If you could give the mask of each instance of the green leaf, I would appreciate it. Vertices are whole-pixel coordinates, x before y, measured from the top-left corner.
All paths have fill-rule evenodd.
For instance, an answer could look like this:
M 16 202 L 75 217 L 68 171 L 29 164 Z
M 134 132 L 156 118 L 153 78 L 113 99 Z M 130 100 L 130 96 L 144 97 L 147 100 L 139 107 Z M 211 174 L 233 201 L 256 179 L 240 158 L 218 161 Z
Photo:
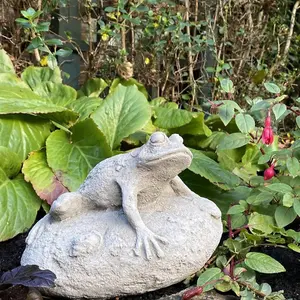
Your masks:
M 253 112 L 262 111 L 268 109 L 270 107 L 270 103 L 268 101 L 262 100 L 257 102 L 252 106 L 250 111 Z
M 49 81 L 48 82 L 44 82 L 38 85 L 34 88 L 34 92 L 43 98 L 47 99 L 47 102 L 53 104 L 60 106 L 60 107 L 64 107 L 76 100 L 77 94 L 76 90 L 69 86 L 62 84 L 58 83 L 54 83 Z
M 29 90 L 30 90 L 26 83 L 24 82 L 14 74 L 12 73 L 0 73 L 0 89 L 3 87 L 14 86 L 18 86 L 22 88 L 26 88 Z
M 32 19 L 35 15 L 37 11 L 30 7 L 31 8 L 29 8 L 25 11 L 26 10 L 21 10 L 21 14 L 26 18 L 28 19 Z
M 26 161 L 24 162 L 22 170 L 26 181 L 31 183 L 35 191 L 40 198 L 47 201 L 47 203 L 51 205 L 53 201 L 57 199 L 60 195 L 68 191 L 58 179 L 50 168 L 47 163 L 45 150 L 40 150 L 42 151 L 32 152 Z
M 296 177 L 300 169 L 300 165 L 298 159 L 294 157 L 288 157 L 286 163 L 287 168 L 289 172 L 292 176 L 292 177 Z
M 85 179 L 92 168 L 102 160 L 112 155 L 104 136 L 91 119 L 86 119 L 85 121 L 78 123 L 70 129 L 72 133 L 71 135 L 62 130 L 54 131 L 49 137 L 46 142 L 47 160 L 50 167 L 53 170 L 56 177 L 61 183 L 71 191 L 76 190 Z
M 292 193 L 286 193 L 285 195 L 284 193 L 283 200 L 283 206 L 286 207 L 292 207 L 294 203 L 294 198 Z
M 29 85 L 31 89 L 33 89 L 37 86 L 43 82 L 50 81 L 54 83 L 62 83 L 61 73 L 59 67 L 54 68 L 54 70 L 53 70 L 48 67 L 35 67 L 31 66 L 27 68 L 24 71 L 21 76 L 24 81 Z
M 297 216 L 297 214 L 292 207 L 277 206 L 275 213 L 275 219 L 277 224 L 279 228 L 282 228 L 290 224 L 294 221 Z
M 204 177 L 213 183 L 217 185 L 223 189 L 230 189 L 237 186 L 240 182 L 240 179 L 235 175 L 228 171 L 221 168 L 220 165 L 199 151 L 198 150 L 190 149 L 193 154 L 193 160 L 189 170 Z
M 227 214 L 231 215 L 240 214 L 244 212 L 245 210 L 246 209 L 242 206 L 240 205 L 235 205 L 231 207 L 230 208 L 227 213 Z
M 281 193 L 292 193 L 293 190 L 292 189 L 289 185 L 282 183 L 276 183 L 268 185 L 265 187 L 273 191 Z
M 295 198 L 294 201 L 293 205 L 294 209 L 298 216 L 300 216 L 300 200 L 299 198 Z
M 55 55 L 62 57 L 67 57 L 71 55 L 73 51 L 71 50 L 73 49 L 69 49 L 65 48 L 66 49 L 59 49 L 59 50 L 55 52 Z
M 0 73 L 10 73 L 15 74 L 14 66 L 13 66 L 12 62 L 9 57 L 5 50 L 1 49 L 0 50 Z
M 8 115 L 0 117 L 0 145 L 8 148 L 17 153 L 19 157 L 23 160 L 27 157 L 28 153 L 35 150 L 39 150 L 44 144 L 46 139 L 50 133 L 50 123 L 46 120 L 42 120 L 32 116 L 22 115 Z
M 127 87 L 119 85 L 102 103 L 91 116 L 101 131 L 102 131 L 106 138 L 110 147 L 114 149 L 118 147 L 122 139 L 142 128 L 149 120 L 151 116 L 151 110 L 147 100 L 142 93 L 138 91 L 137 87 L 134 85 Z
M 230 122 L 234 115 L 234 110 L 232 106 L 224 104 L 226 105 L 220 105 L 218 112 L 219 110 L 219 115 L 221 119 L 225 126 L 227 126 L 229 122 Z
M 275 225 L 274 218 L 270 216 L 257 213 L 258 212 L 253 212 L 250 216 L 248 225 L 249 225 L 251 232 L 253 229 L 258 230 L 266 234 L 271 234 L 273 231 L 273 226 Z
M 233 82 L 228 78 L 224 78 L 226 79 L 221 79 L 220 82 L 222 90 L 226 92 L 227 93 L 234 93 L 234 91 Z
M 287 109 L 285 104 L 281 104 L 279 103 L 275 105 L 274 105 L 272 109 L 276 119 L 277 120 L 285 113 Z
M 147 100 L 148 98 L 148 94 L 147 90 L 144 86 L 143 84 L 139 83 L 136 79 L 132 78 L 126 80 L 122 78 L 116 78 L 118 79 L 114 79 L 110 87 L 109 93 L 113 93 L 114 91 L 120 84 L 127 87 L 134 86 L 134 85 L 137 86 L 138 90 L 142 93 L 143 93 Z
M 49 40 L 45 40 L 45 44 L 50 46 L 54 46 L 54 45 L 58 46 L 62 46 L 63 44 L 63 42 L 59 39 L 47 39 Z
M 268 274 L 272 274 L 276 273 L 285 272 L 286 271 L 284 267 L 277 261 L 271 257 L 265 254 L 256 252 L 250 252 L 246 254 L 245 264 L 250 268 L 258 272 Z
M 248 199 L 247 200 L 248 203 L 255 206 L 266 205 L 270 203 L 273 199 L 274 198 L 274 194 L 266 191 L 264 191 L 260 193 L 255 197 L 253 198 L 251 197 Z
M 11 178 L 15 177 L 20 171 L 22 162 L 18 155 L 10 149 L 6 147 L 0 146 L 0 155 L 1 159 L 0 164 L 0 168 L 2 172 L 6 177 Z
M 156 114 L 156 119 L 154 123 L 155 126 L 166 129 L 177 128 L 188 124 L 192 121 L 193 117 L 192 113 L 186 110 L 176 109 L 172 109 L 164 107 L 158 107 L 154 109 Z
M 44 32 L 49 31 L 49 27 L 51 23 L 49 22 L 40 22 L 42 23 L 38 23 L 35 28 L 37 32 Z M 46 45 L 48 41 L 47 39 L 46 43 Z
M 248 114 L 239 114 L 235 117 L 235 121 L 237 126 L 242 133 L 248 133 L 252 131 L 255 127 L 255 122 L 253 118 Z
M 217 149 L 219 150 L 223 150 L 234 149 L 241 147 L 247 144 L 250 140 L 250 138 L 241 133 L 231 133 L 233 134 L 226 135 L 221 141 Z
M 89 117 L 100 105 L 103 100 L 97 97 L 97 98 L 86 97 L 82 97 L 69 104 L 68 107 L 79 114 L 79 116 L 80 116 L 78 121 L 82 121 Z
M 288 249 L 289 248 L 294 251 L 298 253 L 300 253 L 300 247 L 298 245 L 291 243 L 289 243 L 288 245 Z
M 2 86 L 0 89 L 0 114 L 21 113 L 39 113 L 60 112 L 66 110 L 65 108 L 55 105 L 45 99 L 34 93 L 29 89 L 16 86 L 11 87 L 7 86 Z
M 94 78 L 92 79 L 88 79 L 78 92 L 78 98 L 85 96 L 90 97 L 98 97 L 108 85 L 107 84 L 103 79 L 99 78 Z
M 264 283 L 260 285 L 259 290 L 260 291 L 266 295 L 270 295 L 272 291 L 272 288 L 271 287 L 268 283 Z
M 11 180 L 7 177 L 0 174 L 0 209 L 1 213 L 0 224 L 1 231 L 0 232 L 0 241 L 4 241 L 14 237 L 18 234 L 27 231 L 35 221 L 37 213 L 41 205 L 41 201 L 35 193 L 30 184 L 26 183 L 21 175 Z M 3 171 L 0 168 L 0 173 Z
M 49 54 L 47 58 L 47 62 L 48 66 L 51 70 L 54 70 L 58 65 L 57 61 L 55 56 L 51 54 Z
M 204 113 L 199 113 L 199 114 L 193 117 L 191 121 L 187 124 L 180 127 L 176 128 L 170 130 L 170 133 L 175 133 L 175 132 L 182 136 L 186 134 L 193 135 L 203 135 L 210 136 L 212 132 L 206 125 L 204 121 Z
M 276 94 L 280 93 L 280 88 L 274 83 L 269 82 L 265 82 L 264 85 L 264 86 L 267 90 L 268 92 Z
M 300 128 L 300 116 L 297 116 L 296 119 L 297 126 Z
M 224 281 L 219 283 L 218 282 L 215 286 L 215 290 L 216 289 L 221 292 L 224 293 L 230 291 L 232 288 L 230 282 Z
M 219 279 L 223 277 L 224 275 L 224 273 L 218 268 L 209 268 L 199 275 L 197 282 L 197 286 L 204 286 L 203 291 L 206 292 L 213 289 L 216 283 L 206 284 L 208 283 Z

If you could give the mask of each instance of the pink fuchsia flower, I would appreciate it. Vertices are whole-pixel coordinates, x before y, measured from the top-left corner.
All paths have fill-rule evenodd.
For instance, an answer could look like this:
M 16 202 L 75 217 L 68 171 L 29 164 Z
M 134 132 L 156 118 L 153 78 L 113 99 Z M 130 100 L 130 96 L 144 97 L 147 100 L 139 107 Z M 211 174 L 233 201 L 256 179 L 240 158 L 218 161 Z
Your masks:
M 271 125 L 271 113 L 269 109 L 267 116 L 265 120 L 265 126 L 263 130 L 262 137 L 262 142 L 267 145 L 271 145 L 272 144 L 274 140 L 274 136 L 273 131 Z
M 274 168 L 274 164 L 270 164 L 272 165 L 264 171 L 264 180 L 268 180 L 274 177 L 276 173 L 275 172 Z

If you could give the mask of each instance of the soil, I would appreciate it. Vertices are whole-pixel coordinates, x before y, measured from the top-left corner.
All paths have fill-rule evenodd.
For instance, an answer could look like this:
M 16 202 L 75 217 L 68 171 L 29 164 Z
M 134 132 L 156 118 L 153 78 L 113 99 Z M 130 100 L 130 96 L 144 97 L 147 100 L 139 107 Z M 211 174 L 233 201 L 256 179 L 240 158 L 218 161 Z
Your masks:
M 274 291 L 285 290 L 285 297 L 290 300 L 300 300 L 300 254 L 287 249 L 277 248 L 265 248 L 261 251 L 273 257 L 277 260 L 286 268 L 287 272 L 271 275 L 260 275 L 258 279 L 259 282 L 265 282 L 269 283 Z M 25 248 L 25 240 L 28 233 L 23 233 L 10 240 L 0 243 L 0 277 L 2 273 L 12 269 L 20 265 L 21 256 Z M 135 296 L 119 298 L 121 300 L 155 300 L 167 295 L 170 295 L 181 291 L 187 287 L 182 283 L 179 284 L 163 289 L 157 291 Z M 0 292 L 0 300 L 26 300 L 28 289 L 23 287 L 17 286 Z M 57 300 L 64 300 L 61 298 L 54 298 Z M 38 299 L 40 298 L 33 298 L 33 300 Z M 46 299 L 51 299 L 47 297 Z

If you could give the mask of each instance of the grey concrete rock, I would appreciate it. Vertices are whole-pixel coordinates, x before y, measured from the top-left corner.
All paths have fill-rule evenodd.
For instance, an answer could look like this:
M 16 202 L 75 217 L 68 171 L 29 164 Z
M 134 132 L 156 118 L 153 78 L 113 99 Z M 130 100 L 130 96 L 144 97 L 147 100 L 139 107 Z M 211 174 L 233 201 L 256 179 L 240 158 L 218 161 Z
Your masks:
M 57 275 L 56 287 L 42 290 L 47 294 L 75 298 L 98 299 L 124 295 L 139 294 L 168 286 L 178 282 L 200 269 L 210 257 L 218 244 L 222 233 L 221 213 L 214 203 L 197 195 L 187 188 L 177 175 L 191 164 L 192 154 L 183 144 L 180 136 L 174 134 L 169 138 L 163 133 L 158 132 L 153 134 L 145 145 L 129 153 L 116 156 L 99 163 L 90 173 L 78 191 L 61 195 L 53 204 L 49 214 L 37 223 L 31 231 L 27 239 L 27 246 L 23 254 L 21 264 L 37 264 L 43 269 L 49 269 Z

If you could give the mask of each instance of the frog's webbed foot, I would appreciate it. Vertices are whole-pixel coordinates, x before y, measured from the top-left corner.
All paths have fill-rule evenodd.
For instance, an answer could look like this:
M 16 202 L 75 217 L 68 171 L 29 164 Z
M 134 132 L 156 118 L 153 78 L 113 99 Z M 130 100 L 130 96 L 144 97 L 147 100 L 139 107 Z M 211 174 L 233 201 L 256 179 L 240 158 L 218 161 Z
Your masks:
M 150 230 L 148 228 L 145 228 L 141 229 L 137 229 L 136 234 L 137 235 L 135 248 L 134 251 L 135 255 L 140 256 L 143 251 L 145 255 L 147 260 L 148 260 L 152 259 L 153 253 L 159 258 L 160 258 L 164 257 L 164 253 L 159 244 L 159 242 L 163 244 L 167 244 L 168 243 L 166 239 L 160 236 L 155 234 Z

